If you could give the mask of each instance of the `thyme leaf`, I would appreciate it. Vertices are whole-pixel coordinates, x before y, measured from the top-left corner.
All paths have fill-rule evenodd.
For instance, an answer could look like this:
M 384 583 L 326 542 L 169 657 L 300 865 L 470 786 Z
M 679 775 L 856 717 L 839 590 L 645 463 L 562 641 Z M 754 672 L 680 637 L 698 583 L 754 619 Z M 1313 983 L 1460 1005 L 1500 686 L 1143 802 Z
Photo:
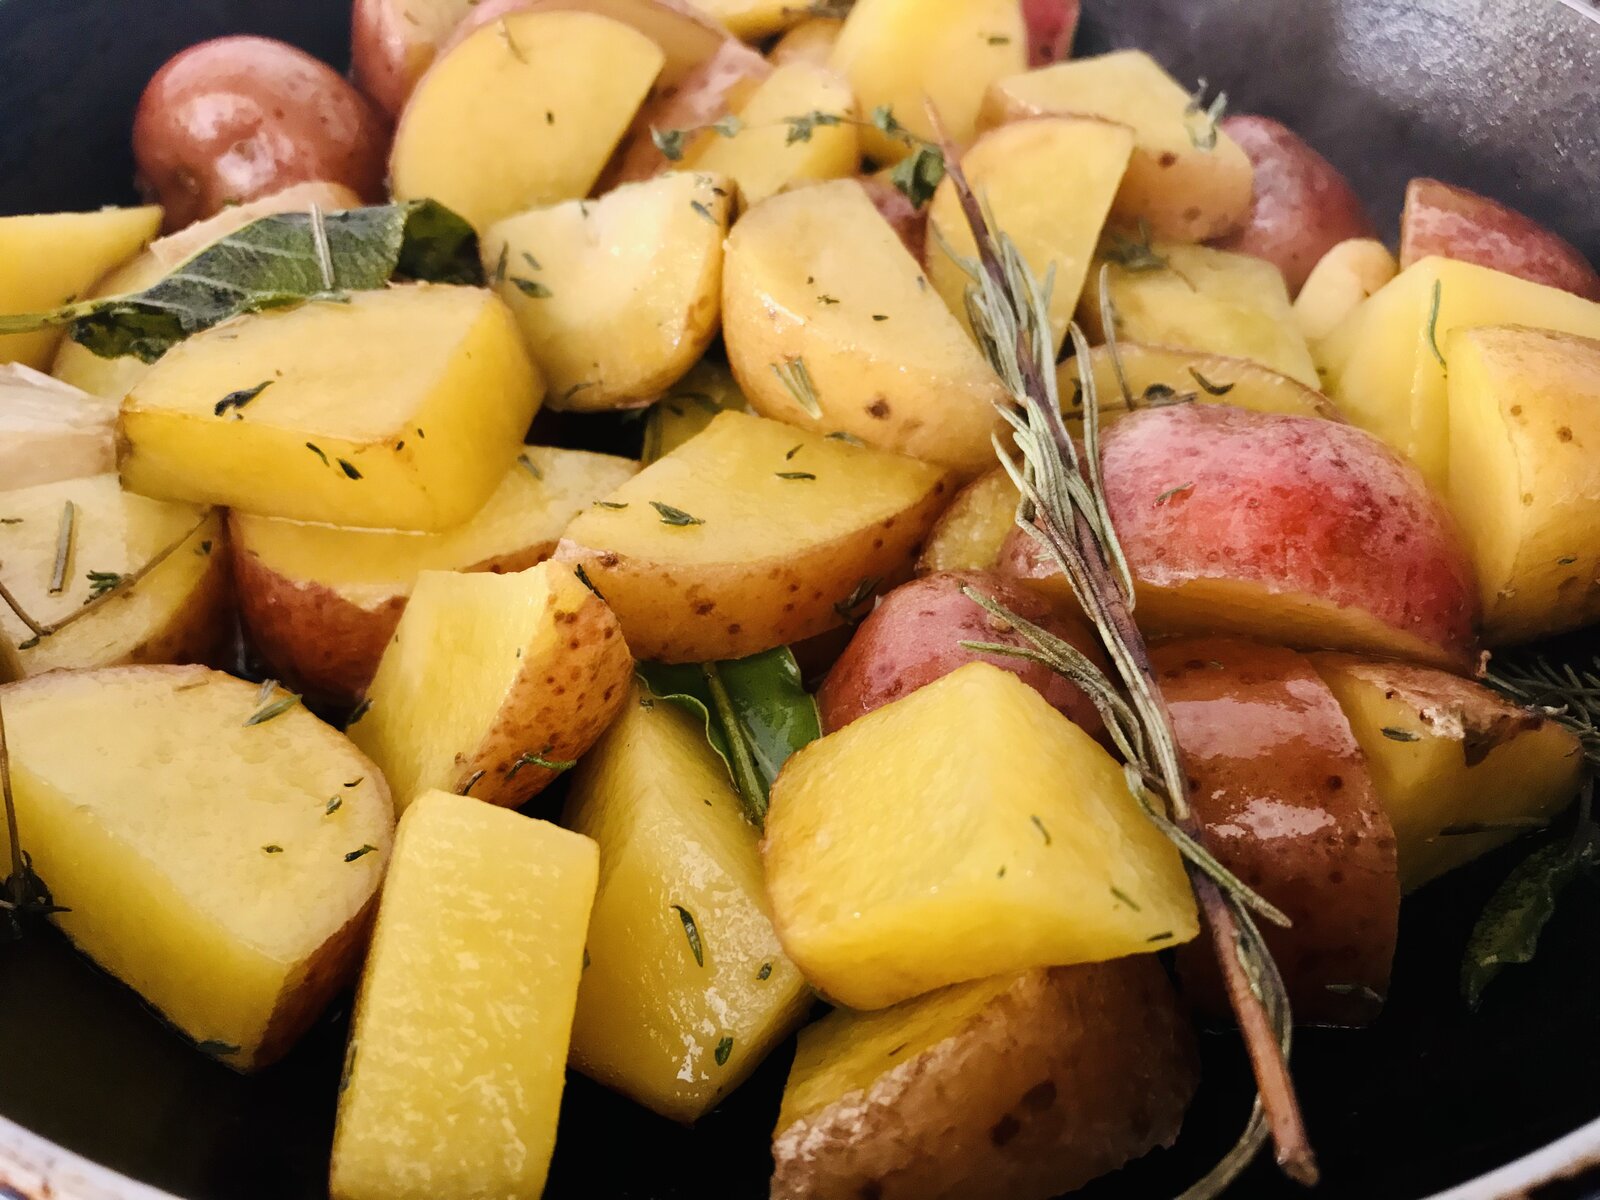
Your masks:
M 683 527 L 701 525 L 705 523 L 703 519 L 694 516 L 682 510 L 652 499 L 649 504 L 658 512 L 662 523 L 673 526 Z
M 700 934 L 693 914 L 683 906 L 675 904 L 671 906 L 678 916 L 682 925 L 691 952 L 698 966 L 704 967 L 704 949 Z
M 232 409 L 238 417 L 238 411 L 259 395 L 275 381 L 270 379 L 250 387 L 230 392 L 214 405 L 214 415 L 221 417 Z
M 821 420 L 823 413 L 815 386 L 803 357 L 795 356 L 784 359 L 783 363 L 770 364 L 770 368 L 800 407 L 814 420 Z

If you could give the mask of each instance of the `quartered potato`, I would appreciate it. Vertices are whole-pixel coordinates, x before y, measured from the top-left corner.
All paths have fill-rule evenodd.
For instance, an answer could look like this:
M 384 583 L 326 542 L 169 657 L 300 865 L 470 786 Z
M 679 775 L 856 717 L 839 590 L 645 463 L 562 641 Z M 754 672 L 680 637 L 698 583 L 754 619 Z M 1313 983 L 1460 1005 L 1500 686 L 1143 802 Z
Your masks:
M 586 411 L 636 406 L 656 397 L 691 368 L 715 336 L 719 325 L 724 240 L 732 212 L 732 184 L 719 175 L 682 172 L 619 188 L 597 201 L 578 200 L 513 216 L 490 227 L 482 241 L 485 270 L 496 289 L 513 311 L 531 352 L 547 378 L 552 408 Z
M 280 1059 L 354 977 L 390 845 L 393 815 L 385 780 L 357 749 L 286 695 L 194 665 L 51 673 L 0 689 L 20 828 L 26 848 L 62 911 L 51 918 L 82 952 L 135 991 L 203 1051 L 241 1072 Z M 0 823 L 0 851 L 10 852 Z
M 649 410 L 641 458 L 646 465 L 674 450 L 706 428 L 717 414 L 726 410 L 747 413 L 751 411 L 742 391 L 726 366 L 709 358 L 703 359 Z
M 825 67 L 830 63 L 833 49 L 842 28 L 842 18 L 830 16 L 809 17 L 794 25 L 777 40 L 769 51 L 767 57 L 774 66 L 802 63 Z
M 114 428 L 118 404 L 43 375 L 17 362 L 0 366 L 0 492 L 115 471 Z
M 1115 356 L 1108 346 L 1092 347 L 1088 361 L 1099 404 L 1102 428 L 1114 423 L 1130 411 L 1124 385 L 1135 409 L 1191 396 L 1193 402 L 1218 404 L 1265 413 L 1277 413 L 1344 421 L 1337 408 L 1323 394 L 1304 383 L 1250 359 L 1119 341 Z M 1077 358 L 1062 362 L 1056 376 L 1064 414 L 1074 423 L 1082 419 L 1083 397 Z
M 1382 242 L 1373 239 L 1357 238 L 1341 242 L 1330 249 L 1317 261 L 1293 303 L 1294 318 L 1317 356 L 1317 345 L 1363 302 L 1395 277 L 1399 269 L 1394 256 Z
M 990 570 L 996 566 L 1004 543 L 1015 527 L 1020 492 L 1005 470 L 998 467 L 959 490 L 931 531 L 916 565 L 920 575 L 949 570 Z

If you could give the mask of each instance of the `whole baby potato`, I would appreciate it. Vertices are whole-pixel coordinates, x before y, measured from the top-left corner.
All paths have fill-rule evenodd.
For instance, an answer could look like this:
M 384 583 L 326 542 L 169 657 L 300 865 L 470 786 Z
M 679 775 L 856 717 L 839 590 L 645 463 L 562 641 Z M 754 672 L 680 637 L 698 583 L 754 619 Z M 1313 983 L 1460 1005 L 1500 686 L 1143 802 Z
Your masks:
M 141 187 L 164 206 L 167 231 L 176 230 L 236 204 L 275 192 L 292 184 L 317 180 L 344 184 L 370 202 L 382 199 L 388 132 L 385 121 L 353 87 L 326 64 L 285 43 L 266 38 L 237 36 L 203 42 L 174 56 L 152 78 L 141 98 L 134 121 L 133 146 Z

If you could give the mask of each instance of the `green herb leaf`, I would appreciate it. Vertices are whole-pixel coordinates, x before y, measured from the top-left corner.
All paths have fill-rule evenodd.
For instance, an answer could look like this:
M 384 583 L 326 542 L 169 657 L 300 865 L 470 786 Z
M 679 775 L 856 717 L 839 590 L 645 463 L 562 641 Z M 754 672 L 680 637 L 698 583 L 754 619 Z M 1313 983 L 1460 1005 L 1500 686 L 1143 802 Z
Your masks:
M 759 970 L 756 977 L 758 981 L 765 981 L 769 979 L 772 973 L 773 965 L 771 962 L 764 962 Z
M 543 299 L 553 297 L 553 292 L 547 286 L 537 281 L 521 276 L 511 276 L 509 280 L 521 293 L 531 298 Z
M 544 477 L 542 472 L 537 465 L 533 463 L 526 453 L 518 454 L 517 463 L 535 480 L 542 481 Z
M 687 909 L 679 905 L 671 906 L 678 915 L 691 951 L 698 966 L 704 967 L 704 949 L 700 934 L 694 916 Z
M 263 724 L 281 715 L 300 703 L 300 696 L 291 692 L 276 699 L 271 699 L 277 687 L 275 680 L 266 680 L 263 685 L 257 699 L 257 709 L 242 723 L 247 727 Z
M 1116 231 L 1110 231 L 1099 252 L 1101 258 L 1131 272 L 1139 273 L 1166 269 L 1170 266 L 1169 260 L 1155 251 L 1148 225 L 1141 219 L 1138 238 Z
M 196 1043 L 196 1049 L 202 1053 L 212 1057 L 229 1057 L 240 1053 L 240 1046 L 213 1039 L 208 1039 Z
M 342 806 L 343 802 L 340 796 L 336 795 L 329 798 L 325 806 L 325 815 L 332 815 L 338 811 Z
M 86 576 L 89 584 L 89 596 L 85 603 L 89 600 L 95 599 L 116 587 L 122 582 L 124 576 L 121 572 L 89 571 Z
M 576 764 L 576 760 L 552 760 L 544 756 L 553 748 L 548 743 L 539 753 L 525 752 L 513 763 L 506 773 L 505 779 L 512 779 L 524 766 L 534 766 L 557 773 L 564 772 L 573 768 Z
M 1195 148 L 1207 151 L 1214 150 L 1219 140 L 1219 123 L 1227 107 L 1227 92 L 1221 92 L 1207 105 L 1203 99 L 1207 90 L 1207 81 L 1201 78 L 1185 109 L 1185 120 L 1191 142 Z
M 347 863 L 355 862 L 368 854 L 375 852 L 377 848 L 370 844 L 365 844 L 358 849 L 344 855 L 344 861 Z
M 714 1052 L 715 1061 L 718 1066 L 725 1066 L 729 1059 L 734 1045 L 734 1039 L 730 1036 L 723 1036 L 717 1045 Z
M 352 480 L 360 480 L 364 476 L 354 465 L 344 458 L 340 457 L 335 460 L 338 466 L 345 476 Z
M 858 623 L 862 619 L 857 610 L 869 602 L 882 580 L 877 577 L 869 577 L 860 580 L 853 591 L 844 599 L 834 605 L 834 610 L 843 620 L 852 625 Z
M 691 131 L 680 129 L 661 130 L 652 127 L 650 131 L 652 142 L 660 153 L 670 162 L 680 162 L 684 156 L 686 138 Z
M 262 847 L 263 852 L 270 855 L 283 853 L 283 846 L 275 844 L 267 844 Z
M 231 392 L 218 401 L 214 407 L 214 414 L 220 418 L 230 410 L 239 410 L 259 395 L 275 381 L 266 380 L 252 387 L 242 389 Z
M 1235 388 L 1236 384 L 1232 383 L 1221 385 L 1214 384 L 1196 369 L 1190 366 L 1188 372 L 1202 390 L 1213 396 L 1222 396 L 1227 394 Z
M 1158 507 L 1163 506 L 1170 500 L 1181 494 L 1192 491 L 1195 485 L 1192 481 L 1165 490 L 1154 499 L 1151 506 Z
M 921 209 L 930 199 L 947 172 L 943 154 L 938 147 L 930 143 L 918 143 L 909 155 L 902 159 L 890 172 L 890 180 L 906 197 L 913 207 Z
M 674 526 L 683 527 L 705 524 L 703 520 L 674 507 L 652 499 L 649 504 L 659 513 L 662 523 Z
M 841 125 L 843 117 L 839 114 L 814 110 L 806 114 L 782 118 L 783 123 L 789 126 L 785 144 L 787 146 L 802 142 L 809 142 L 816 128 L 820 127 Z
M 770 368 L 798 404 L 812 419 L 821 419 L 822 411 L 816 389 L 803 358 L 798 355 L 787 359 L 782 363 L 770 364 Z
M 776 477 L 780 479 L 794 481 L 813 481 L 818 477 L 814 474 L 809 472 L 799 471 L 788 471 L 784 472 L 777 472 Z
M 1427 320 L 1426 329 L 1429 346 L 1432 354 L 1443 369 L 1448 369 L 1447 362 L 1440 349 L 1437 336 L 1437 328 L 1442 300 L 1442 280 L 1435 279 L 1432 288 L 1429 313 Z
M 1416 742 L 1420 740 L 1420 735 L 1398 727 L 1383 727 L 1380 731 L 1385 738 L 1399 742 Z

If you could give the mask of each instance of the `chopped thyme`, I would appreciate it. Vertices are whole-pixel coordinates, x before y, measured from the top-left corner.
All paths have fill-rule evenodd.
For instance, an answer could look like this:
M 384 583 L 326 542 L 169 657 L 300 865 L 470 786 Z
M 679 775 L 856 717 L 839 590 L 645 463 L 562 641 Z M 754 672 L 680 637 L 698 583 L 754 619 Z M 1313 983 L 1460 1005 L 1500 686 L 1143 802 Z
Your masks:
M 195 551 L 196 555 L 203 557 L 207 556 L 211 553 L 213 542 L 209 539 L 205 539 L 200 542 Z
M 372 702 L 369 698 L 363 698 L 356 706 L 346 721 L 346 729 L 358 723 L 370 710 Z
M 1420 735 L 1398 727 L 1383 727 L 1380 732 L 1388 739 L 1399 742 L 1415 742 L 1420 740 Z
M 1433 284 L 1429 313 L 1426 328 L 1428 340 L 1431 352 L 1442 368 L 1448 369 L 1447 362 L 1440 349 L 1437 338 L 1437 328 L 1442 298 L 1442 280 L 1436 279 Z
M 574 563 L 574 572 L 579 581 L 599 599 L 604 600 L 604 595 L 592 581 L 588 575 L 583 565 Z
M 1173 931 L 1163 931 L 1145 938 L 1147 943 L 1155 943 L 1170 940 L 1174 937 Z
M 1110 232 L 1107 243 L 1100 251 L 1102 259 L 1136 273 L 1167 269 L 1171 263 L 1166 258 L 1155 251 L 1147 222 L 1141 219 L 1137 239 L 1116 231 Z
M 844 118 L 839 114 L 813 110 L 807 113 L 783 118 L 782 122 L 789 127 L 784 145 L 788 146 L 803 142 L 809 142 L 816 128 L 824 126 L 839 126 Z
M 712 213 L 709 207 L 699 200 L 694 200 L 690 202 L 690 207 L 707 221 L 715 225 L 720 225 L 721 223 L 717 217 Z
M 486 772 L 483 768 L 475 771 L 466 779 L 458 790 L 458 794 L 463 795 L 469 795 L 473 787 L 482 779 Z
M 362 776 L 350 781 L 345 782 L 342 786 L 347 789 L 359 786 L 364 780 L 364 776 Z
M 614 511 L 619 511 L 627 509 L 630 505 L 626 502 L 619 502 L 603 500 L 595 500 L 592 506 Z
M 704 967 L 704 950 L 701 938 L 694 916 L 685 908 L 679 905 L 671 905 L 679 918 L 684 930 L 686 938 L 697 965 Z
M 803 444 L 796 444 L 785 453 L 785 461 L 791 461 L 803 448 Z
M 1214 384 L 1195 368 L 1189 367 L 1188 372 L 1202 390 L 1211 395 L 1216 396 L 1226 395 L 1234 389 L 1237 384 L 1233 383 L 1221 385 Z
M 1204 97 L 1207 90 L 1207 82 L 1203 77 L 1198 83 L 1196 90 L 1190 97 L 1184 112 L 1185 122 L 1192 145 L 1197 149 L 1208 151 L 1215 149 L 1219 139 L 1219 123 L 1227 107 L 1227 92 L 1219 92 L 1209 105 L 1205 104 Z
M 267 844 L 262 847 L 263 852 L 270 855 L 279 854 L 283 853 L 283 849 L 281 845 L 275 844 Z
M 650 504 L 659 514 L 662 523 L 680 527 L 704 525 L 703 519 L 694 516 L 682 510 L 655 500 L 650 500 Z
M 730 1036 L 724 1036 L 717 1045 L 714 1052 L 714 1057 L 718 1066 L 724 1066 L 730 1058 L 734 1043 L 734 1039 Z
M 14 525 L 23 523 L 24 519 L 19 517 L 9 517 L 7 518 L 0 518 L 0 525 Z
M 1038 815 L 1030 815 L 1030 820 L 1038 830 L 1043 838 L 1045 846 L 1049 846 L 1053 843 L 1050 833 Z
M 316 445 L 308 441 L 304 445 L 319 457 L 325 466 L 331 465 L 325 452 Z
M 1156 497 L 1152 503 L 1153 508 L 1163 506 L 1170 500 L 1179 495 L 1193 490 L 1195 485 L 1192 481 L 1168 489 Z
M 542 481 L 544 477 L 541 470 L 531 460 L 526 453 L 518 455 L 517 460 L 518 464 L 531 476 L 536 480 Z
M 818 303 L 827 306 L 838 305 L 840 301 L 831 295 L 824 293 L 817 296 Z
M 806 481 L 812 481 L 818 477 L 814 474 L 809 472 L 799 471 L 776 472 L 776 477 L 783 480 Z
M 765 981 L 769 979 L 772 973 L 773 965 L 770 961 L 763 963 L 756 976 L 758 981 Z
M 234 391 L 225 396 L 214 405 L 214 415 L 221 417 L 231 410 L 235 411 L 235 418 L 238 419 L 240 415 L 238 411 L 258 396 L 275 381 L 267 380 L 254 386 Z
M 91 571 L 86 574 L 89 585 L 89 597 L 84 601 L 87 603 L 116 587 L 124 577 L 121 572 Z
M 876 322 L 883 322 L 889 320 L 889 315 L 885 314 L 872 314 L 872 320 Z
M 363 844 L 360 848 L 344 855 L 344 862 L 349 863 L 354 862 L 367 855 L 376 851 L 376 847 L 370 844 Z
M 834 431 L 825 435 L 826 439 L 840 441 L 858 447 L 865 447 L 865 443 L 859 438 L 852 434 L 845 431 Z
M 264 702 L 266 696 L 271 696 L 276 686 L 276 681 L 267 680 L 262 689 L 264 696 L 258 696 L 258 707 L 243 723 L 246 728 L 266 723 L 283 714 L 300 703 L 300 696 L 291 692 L 277 699 Z
M 995 46 L 1010 45 L 1011 39 L 1009 36 L 997 34 L 986 35 L 986 41 L 988 45 Z
M 803 357 L 792 356 L 785 359 L 783 363 L 770 364 L 770 368 L 797 403 L 812 419 L 821 419 L 822 411 L 817 392 Z
M 1112 886 L 1110 892 L 1112 896 L 1136 912 L 1141 912 L 1142 908 L 1134 899 L 1125 892 L 1119 888 Z
M 513 778 L 524 766 L 534 766 L 557 773 L 569 770 L 576 765 L 576 760 L 553 760 L 543 757 L 552 749 L 552 745 L 547 743 L 539 753 L 524 752 L 505 773 L 506 780 Z
M 503 243 L 495 267 L 491 275 L 492 282 L 497 286 L 504 284 L 507 278 L 507 274 L 509 251 L 509 243 Z
M 361 472 L 351 463 L 347 460 L 341 457 L 336 459 L 337 464 L 346 477 L 352 480 L 360 480 L 363 476 Z
M 855 612 L 871 599 L 876 589 L 882 581 L 880 577 L 864 577 L 858 583 L 853 591 L 843 600 L 834 605 L 834 612 L 849 624 L 856 624 L 859 620 Z
M 332 815 L 338 811 L 342 806 L 342 797 L 335 795 L 328 799 L 325 805 L 325 815 Z
M 537 281 L 521 276 L 512 276 L 509 280 L 518 290 L 528 297 L 540 299 L 553 297 L 553 293 L 547 286 Z

